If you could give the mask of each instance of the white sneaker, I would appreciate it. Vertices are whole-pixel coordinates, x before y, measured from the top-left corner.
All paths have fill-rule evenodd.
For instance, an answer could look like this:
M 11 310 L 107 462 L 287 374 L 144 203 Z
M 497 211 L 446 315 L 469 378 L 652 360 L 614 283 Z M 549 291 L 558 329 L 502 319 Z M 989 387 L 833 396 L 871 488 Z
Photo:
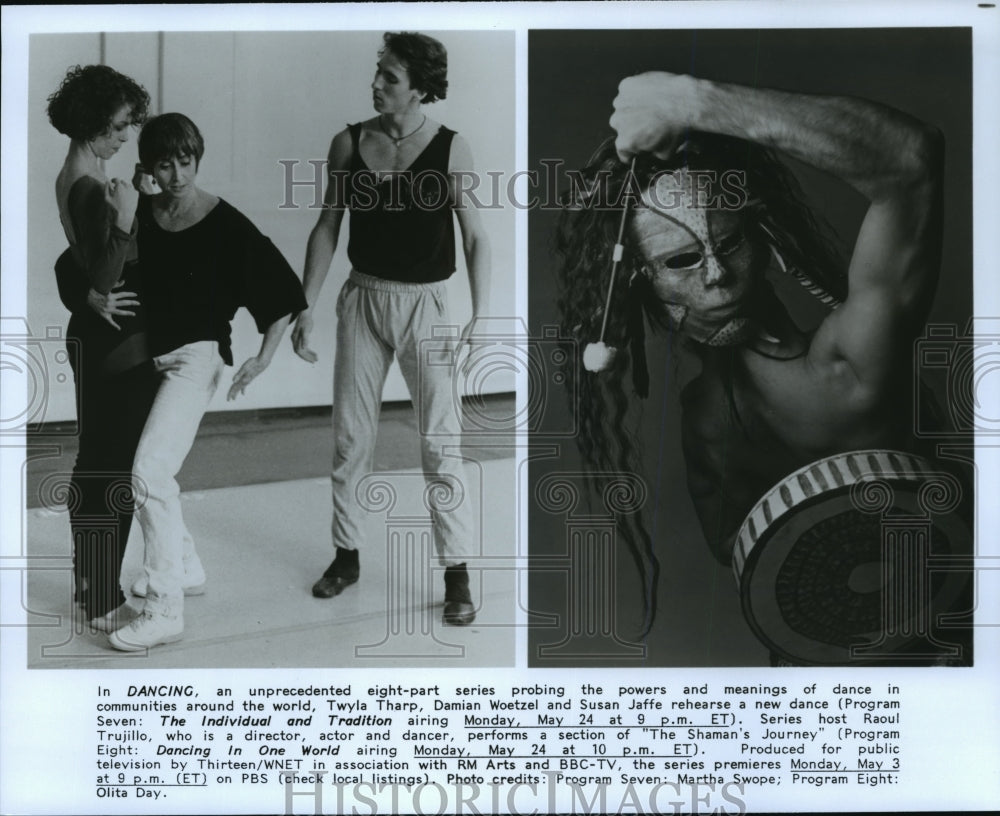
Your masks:
M 128 625 L 112 633 L 109 637 L 109 641 L 114 648 L 123 651 L 141 651 L 159 645 L 178 641 L 183 637 L 184 623 L 182 614 L 169 615 L 147 609 Z
M 206 576 L 200 560 L 195 558 L 184 562 L 184 576 L 182 582 L 182 586 L 185 596 L 197 596 L 205 594 Z M 148 574 L 144 571 L 133 583 L 131 587 L 132 594 L 137 597 L 146 598 L 148 590 Z
M 141 612 L 124 602 L 124 604 L 102 616 L 94 618 L 89 621 L 89 626 L 94 630 L 110 634 L 132 622 Z

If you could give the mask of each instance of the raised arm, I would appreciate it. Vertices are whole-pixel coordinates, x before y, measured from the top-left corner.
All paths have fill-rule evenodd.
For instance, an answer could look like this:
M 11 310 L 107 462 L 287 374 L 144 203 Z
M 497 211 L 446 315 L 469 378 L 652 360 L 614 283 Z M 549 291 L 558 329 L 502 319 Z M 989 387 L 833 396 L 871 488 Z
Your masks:
M 629 78 L 621 83 L 611 123 L 618 133 L 616 145 L 622 158 L 644 152 L 669 153 L 688 129 L 734 136 L 765 145 L 839 177 L 867 198 L 870 204 L 858 234 L 849 267 L 849 294 L 846 303 L 823 322 L 812 342 L 809 355 L 814 363 L 829 364 L 850 384 L 868 392 L 884 383 L 926 318 L 936 284 L 940 260 L 943 141 L 937 129 L 886 106 L 856 98 L 815 96 L 717 83 L 686 76 L 656 72 Z
M 349 167 L 352 153 L 352 145 L 349 131 L 345 129 L 336 135 L 332 141 L 327 164 L 328 182 L 324 197 L 324 207 L 308 239 L 303 280 L 303 287 L 308 305 L 299 315 L 292 332 L 292 344 L 297 355 L 310 362 L 315 362 L 318 356 L 308 345 L 313 323 L 313 309 L 319 297 L 338 244 L 340 230 L 347 203 L 344 199 L 347 191 L 346 174 Z
M 462 338 L 467 343 L 477 320 L 488 315 L 492 268 L 489 239 L 482 225 L 480 215 L 474 205 L 474 198 L 459 195 L 458 191 L 463 189 L 460 177 L 474 172 L 474 164 L 471 151 L 466 140 L 457 134 L 452 141 L 449 163 L 451 194 L 461 233 L 463 250 L 469 277 L 473 310 L 472 318 L 463 331 Z

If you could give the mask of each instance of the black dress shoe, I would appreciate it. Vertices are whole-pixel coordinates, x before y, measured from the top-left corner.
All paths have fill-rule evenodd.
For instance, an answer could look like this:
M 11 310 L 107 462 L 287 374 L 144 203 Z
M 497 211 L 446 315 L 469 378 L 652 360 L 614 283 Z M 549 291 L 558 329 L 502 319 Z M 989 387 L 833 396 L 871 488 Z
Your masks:
M 446 624 L 458 626 L 470 625 L 476 618 L 476 610 L 473 604 L 469 588 L 469 579 L 465 563 L 457 566 L 447 567 L 445 571 L 445 601 L 443 619 Z
M 358 551 L 338 548 L 334 560 L 320 579 L 312 586 L 312 594 L 319 598 L 329 598 L 337 596 L 345 589 L 358 581 L 360 569 L 359 564 Z

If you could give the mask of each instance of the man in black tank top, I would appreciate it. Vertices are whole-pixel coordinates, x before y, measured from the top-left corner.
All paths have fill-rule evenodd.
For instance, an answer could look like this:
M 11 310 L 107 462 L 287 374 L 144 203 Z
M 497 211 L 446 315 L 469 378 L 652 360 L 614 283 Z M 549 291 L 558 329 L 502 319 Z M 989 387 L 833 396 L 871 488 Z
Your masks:
M 434 525 L 434 541 L 440 562 L 446 567 L 444 622 L 467 626 L 476 618 L 465 562 L 473 553 L 473 514 L 461 460 L 454 454 L 461 442 L 460 403 L 454 398 L 452 365 L 421 365 L 421 341 L 432 339 L 434 327 L 448 324 L 444 282 L 455 270 L 455 218 L 459 224 L 472 295 L 473 317 L 462 333 L 460 344 L 470 343 L 473 323 L 486 314 L 490 272 L 490 249 L 477 212 L 457 199 L 457 174 L 473 170 L 471 152 L 463 137 L 426 117 L 421 106 L 446 97 L 447 54 L 441 43 L 423 34 L 386 34 L 371 89 L 377 117 L 350 126 L 334 136 L 327 159 L 330 178 L 323 211 L 308 240 L 303 287 L 310 307 L 300 313 L 291 337 L 297 354 L 311 363 L 318 358 L 309 346 L 314 307 L 333 259 L 345 210 L 351 210 L 348 253 L 352 269 L 335 306 L 338 320 L 334 381 L 333 542 L 337 556 L 313 589 L 315 597 L 330 598 L 357 581 L 366 511 L 359 506 L 355 490 L 371 469 L 382 388 L 393 357 L 397 358 L 419 416 L 424 477 L 432 488 L 426 491 Z

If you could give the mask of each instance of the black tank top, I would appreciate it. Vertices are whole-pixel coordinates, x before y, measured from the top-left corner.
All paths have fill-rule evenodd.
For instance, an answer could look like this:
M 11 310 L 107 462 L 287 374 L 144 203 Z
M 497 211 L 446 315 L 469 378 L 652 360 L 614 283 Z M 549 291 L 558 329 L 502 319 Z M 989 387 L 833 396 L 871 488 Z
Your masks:
M 358 153 L 361 123 L 349 125 L 353 148 L 348 185 L 348 206 L 351 214 L 348 255 L 354 269 L 369 275 L 399 282 L 428 283 L 447 279 L 455 270 L 455 243 L 454 220 L 449 194 L 448 169 L 451 142 L 455 133 L 442 125 L 427 146 L 406 170 L 394 173 L 372 171 Z

